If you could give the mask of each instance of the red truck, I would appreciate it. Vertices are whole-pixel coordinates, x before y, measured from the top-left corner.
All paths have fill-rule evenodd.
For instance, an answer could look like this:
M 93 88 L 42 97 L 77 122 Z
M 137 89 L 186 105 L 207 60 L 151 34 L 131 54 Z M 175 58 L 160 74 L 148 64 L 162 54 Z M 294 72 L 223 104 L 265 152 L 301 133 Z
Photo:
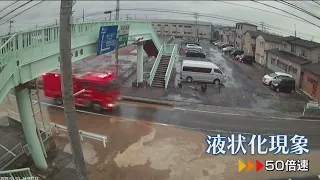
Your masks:
M 73 90 L 75 95 L 74 98 L 76 106 L 80 106 L 85 107 L 92 108 L 95 112 L 99 112 L 103 109 L 111 110 L 115 108 L 116 104 L 119 99 L 120 88 L 120 84 L 114 74 L 112 73 L 87 72 L 82 74 L 73 75 Z M 42 79 L 44 95 L 47 98 L 53 99 L 57 105 L 63 105 L 62 96 L 60 76 L 60 73 L 56 72 L 50 72 L 42 75 Z

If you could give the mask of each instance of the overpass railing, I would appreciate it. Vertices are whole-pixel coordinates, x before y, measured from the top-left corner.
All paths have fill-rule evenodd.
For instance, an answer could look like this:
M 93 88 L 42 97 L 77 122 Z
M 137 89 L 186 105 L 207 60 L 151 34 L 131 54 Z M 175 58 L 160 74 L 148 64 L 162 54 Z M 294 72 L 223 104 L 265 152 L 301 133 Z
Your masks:
M 166 44 L 164 47 L 164 49 L 163 54 L 167 55 L 171 55 L 174 49 L 176 44 Z
M 159 51 L 156 59 L 153 66 L 151 71 L 150 74 L 148 81 L 148 83 L 151 87 L 152 83 L 152 82 L 156 73 L 157 69 L 163 54 L 164 46 L 162 45 Z
M 165 76 L 165 89 L 167 89 L 168 84 L 170 80 L 172 70 L 173 66 L 175 63 L 175 61 L 177 54 L 178 45 L 174 45 L 174 47 L 173 47 L 169 63 L 167 69 Z
M 22 179 L 35 180 L 39 178 L 33 176 L 30 170 L 30 168 L 24 168 L 20 169 L 16 169 L 12 170 L 0 171 L 0 179 L 19 179 L 24 180 Z

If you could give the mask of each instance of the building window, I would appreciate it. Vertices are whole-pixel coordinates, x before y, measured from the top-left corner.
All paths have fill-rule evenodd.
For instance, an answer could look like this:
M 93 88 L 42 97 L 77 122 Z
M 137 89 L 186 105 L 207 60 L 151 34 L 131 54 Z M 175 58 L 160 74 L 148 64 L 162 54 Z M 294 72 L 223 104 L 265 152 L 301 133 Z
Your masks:
M 320 62 L 320 54 L 318 54 L 318 59 Z
M 309 84 L 314 84 L 315 82 L 315 80 L 308 76 L 307 78 L 307 82 L 311 83 Z
M 275 58 L 271 58 L 271 64 L 273 64 L 274 66 L 276 59 Z
M 154 24 L 151 25 L 154 26 Z
M 289 67 L 289 73 L 296 74 L 297 74 L 297 69 L 290 66 Z
M 296 49 L 295 45 L 291 45 L 291 51 L 292 53 L 296 53 Z
M 168 24 L 165 24 L 165 26 L 168 26 Z
M 161 24 L 156 25 L 159 26 L 161 26 Z
M 240 25 L 240 29 L 242 29 L 242 25 Z
M 264 46 L 264 42 L 260 42 L 260 45 L 263 46 Z
M 288 65 L 284 63 L 283 63 L 278 60 L 277 62 L 277 66 L 282 69 L 285 70 L 287 70 Z
M 282 47 L 284 49 L 286 49 L 286 44 L 283 44 Z
M 179 25 L 179 27 L 182 27 L 182 25 Z
M 191 26 L 183 26 L 186 28 L 191 28 Z
M 306 51 L 302 49 L 301 52 L 301 54 L 300 55 L 304 57 L 307 57 L 307 55 Z
M 157 33 L 160 33 L 160 31 L 157 31 Z
M 176 31 L 172 31 L 172 33 L 176 33 Z
M 173 27 L 176 27 L 176 25 L 173 25 Z

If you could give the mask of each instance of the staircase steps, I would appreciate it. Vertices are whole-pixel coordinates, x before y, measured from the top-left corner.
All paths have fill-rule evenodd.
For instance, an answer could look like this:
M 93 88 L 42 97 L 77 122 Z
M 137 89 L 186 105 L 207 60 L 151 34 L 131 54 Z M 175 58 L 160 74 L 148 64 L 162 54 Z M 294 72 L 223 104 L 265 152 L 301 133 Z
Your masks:
M 151 86 L 154 87 L 164 88 L 165 86 L 165 76 L 170 60 L 170 56 L 167 56 L 163 55 L 161 59 L 157 69 Z

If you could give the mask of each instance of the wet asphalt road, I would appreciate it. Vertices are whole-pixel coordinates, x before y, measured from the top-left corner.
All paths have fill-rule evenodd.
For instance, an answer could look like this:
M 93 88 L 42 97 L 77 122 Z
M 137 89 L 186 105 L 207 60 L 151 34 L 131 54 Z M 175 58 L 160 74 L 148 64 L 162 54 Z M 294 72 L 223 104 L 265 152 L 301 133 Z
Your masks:
M 283 134 L 292 135 L 296 133 L 307 136 L 309 140 L 309 147 L 312 148 L 320 149 L 320 120 L 308 120 L 288 118 L 289 119 L 284 119 L 272 117 L 244 116 L 235 115 L 231 113 L 218 113 L 206 111 L 191 110 L 167 107 L 145 104 L 139 104 L 123 102 L 113 111 L 102 111 L 100 114 L 136 120 L 140 120 L 149 122 L 167 124 L 178 126 L 189 129 L 201 131 L 210 134 L 215 134 L 219 133 L 227 135 L 231 133 L 236 133 L 251 134 L 253 133 L 266 135 L 273 134 Z M 44 98 L 41 92 L 41 101 L 47 106 L 55 106 L 52 100 Z M 93 113 L 90 109 L 80 107 L 78 110 L 86 111 Z M 63 113 L 63 109 L 56 112 Z

